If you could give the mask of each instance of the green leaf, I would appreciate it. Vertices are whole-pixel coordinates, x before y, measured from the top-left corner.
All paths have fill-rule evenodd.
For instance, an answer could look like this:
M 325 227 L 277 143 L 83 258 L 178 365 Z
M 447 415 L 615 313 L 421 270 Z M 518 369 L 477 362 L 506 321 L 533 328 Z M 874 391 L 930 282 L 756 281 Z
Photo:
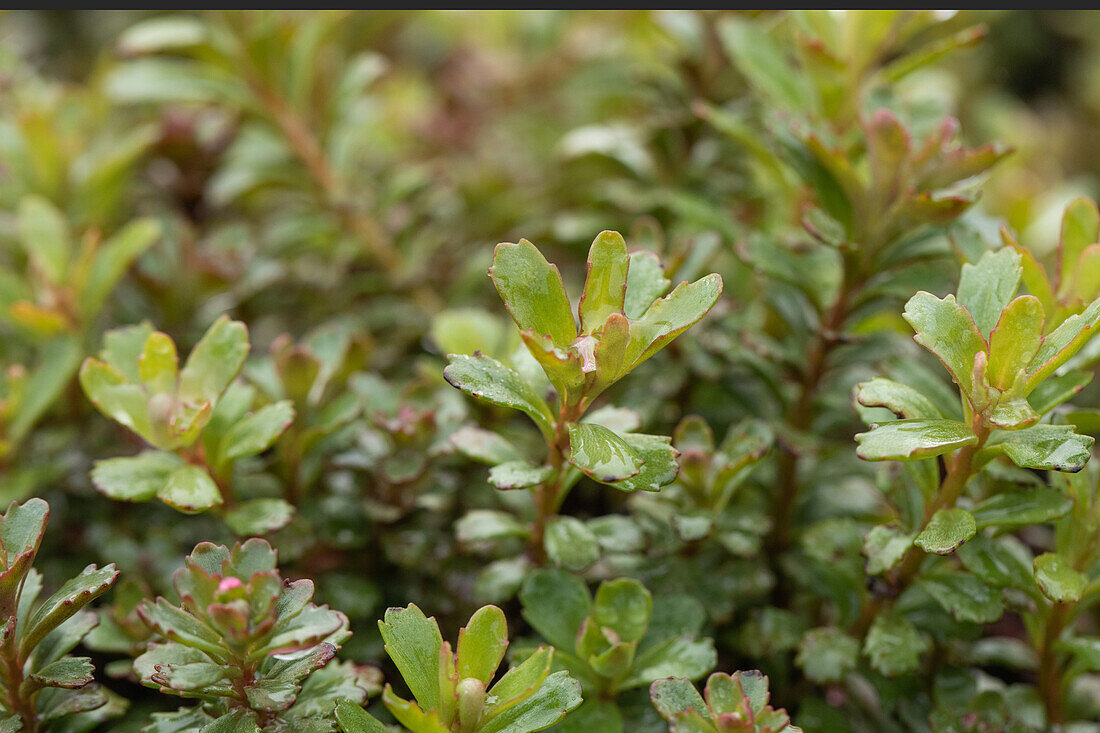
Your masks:
M 51 340 L 43 347 L 39 362 L 32 372 L 23 390 L 23 395 L 18 411 L 6 427 L 6 437 L 16 444 L 25 437 L 39 420 L 56 402 L 71 381 L 81 362 L 83 350 L 78 338 L 67 335 L 63 335 Z
M 978 529 L 992 526 L 1001 527 L 1015 527 L 1050 522 L 1065 516 L 1073 506 L 1073 499 L 1057 489 L 1043 487 L 1015 492 L 1008 492 L 995 495 L 978 503 L 972 511 Z
M 185 464 L 174 470 L 169 476 L 167 481 L 158 491 L 157 498 L 181 512 L 190 513 L 200 512 L 222 503 L 223 499 L 217 485 L 207 472 L 201 467 L 189 464 Z
M 206 624 L 160 597 L 155 601 L 144 600 L 137 608 L 138 614 L 149 627 L 171 641 L 200 650 L 218 661 L 224 661 L 226 652 L 221 645 L 221 637 Z
M 240 371 L 249 352 L 248 330 L 244 323 L 230 320 L 228 316 L 222 316 L 213 323 L 189 354 L 184 366 L 180 372 L 179 397 L 184 400 L 199 403 L 207 401 L 213 404 Z
M 559 516 L 552 519 L 546 529 L 544 543 L 547 556 L 553 561 L 571 571 L 582 571 L 592 566 L 600 559 L 601 553 L 600 546 L 597 538 L 584 522 L 574 517 Z
M 520 664 L 508 670 L 489 691 L 490 695 L 486 702 L 484 713 L 485 719 L 490 719 L 502 711 L 529 697 L 548 675 L 552 667 L 554 651 L 551 647 L 539 646 L 536 651 Z
M 872 667 L 886 677 L 895 677 L 916 670 L 919 666 L 919 657 L 930 648 L 930 643 L 912 624 L 897 612 L 884 612 L 877 616 L 868 632 L 862 652 L 871 660 Z
M 292 401 L 284 400 L 264 407 L 245 417 L 230 428 L 221 443 L 221 455 L 225 462 L 261 453 L 270 447 L 290 425 L 296 416 Z
M 533 244 L 525 239 L 516 244 L 502 243 L 497 245 L 489 273 L 506 307 L 521 331 L 532 331 L 537 335 L 550 337 L 558 347 L 568 347 L 578 334 L 561 276 L 556 266 L 550 264 Z
M 580 684 L 565 671 L 560 671 L 549 675 L 531 695 L 499 712 L 479 727 L 479 733 L 529 733 L 546 729 L 558 722 L 570 711 L 580 705 L 582 700 Z
M 857 399 L 860 404 L 867 407 L 884 407 L 890 410 L 900 418 L 919 419 L 942 419 L 944 416 L 930 400 L 913 387 L 883 378 L 875 378 L 868 382 L 861 383 L 858 388 Z
M 175 453 L 153 450 L 146 450 L 136 456 L 115 458 L 97 461 L 91 472 L 91 480 L 96 489 L 108 497 L 117 500 L 138 502 L 152 500 L 164 488 L 173 472 L 185 464 Z
M 537 570 L 529 575 L 519 593 L 524 617 L 533 628 L 555 647 L 566 650 L 573 649 L 578 630 L 591 612 L 592 602 L 587 586 L 581 578 L 559 570 Z
M 1092 374 L 1084 371 L 1070 371 L 1064 374 L 1050 377 L 1043 381 L 1028 395 L 1027 399 L 1034 411 L 1044 415 L 1081 392 L 1092 380 Z
M 955 550 L 974 536 L 976 532 L 976 523 L 974 518 L 968 511 L 958 508 L 950 508 L 937 511 L 913 543 L 926 552 L 941 555 L 953 554 Z
M 153 332 L 147 338 L 138 361 L 138 374 L 148 394 L 171 394 L 175 392 L 178 370 L 178 357 L 175 344 L 169 336 L 160 332 Z
M 671 445 L 670 437 L 663 436 L 629 433 L 619 436 L 644 462 L 640 470 L 636 475 L 607 484 L 623 491 L 647 491 L 654 492 L 675 480 L 679 469 L 677 458 L 679 454 Z
M 94 681 L 94 666 L 88 657 L 62 657 L 29 676 L 29 680 L 35 688 L 48 687 L 71 689 L 78 689 Z
M 822 627 L 807 632 L 803 638 L 795 661 L 803 670 L 809 679 L 820 684 L 840 681 L 856 667 L 860 649 L 859 642 L 839 629 L 832 627 Z
M 801 113 L 816 109 L 816 103 L 808 77 L 798 72 L 787 59 L 781 46 L 773 42 L 759 26 L 744 20 L 729 18 L 719 25 L 719 36 L 726 51 L 751 84 L 774 103 L 789 111 Z
M 68 224 L 63 214 L 48 200 L 39 196 L 25 196 L 19 201 L 18 218 L 18 227 L 21 243 L 30 261 L 54 285 L 64 285 L 72 254 L 72 244 Z
M 335 718 L 343 733 L 390 733 L 390 729 L 364 710 L 361 706 L 349 700 L 341 700 L 335 706 Z
M 41 604 L 27 623 L 20 645 L 20 653 L 25 657 L 52 631 L 74 615 L 82 608 L 111 588 L 119 574 L 113 564 L 109 564 L 100 569 L 93 565 L 89 565 L 78 575 L 68 581 L 50 597 Z
M 138 362 L 148 338 L 155 330 L 151 324 L 146 321 L 139 324 L 113 329 L 107 332 L 104 337 L 104 345 L 100 353 L 100 358 L 116 371 L 125 377 L 125 381 L 135 384 L 140 383 L 141 379 L 138 370 Z
M 401 725 L 415 733 L 449 733 L 449 729 L 440 720 L 440 714 L 438 710 L 433 709 L 426 712 L 418 705 L 398 697 L 387 683 L 382 695 L 385 706 Z
M 526 537 L 529 533 L 527 528 L 513 516 L 503 511 L 476 509 L 468 512 L 456 522 L 455 527 L 456 539 L 461 543 L 474 543 L 494 541 L 510 537 Z
M 151 442 L 151 425 L 148 417 L 147 398 L 143 390 L 137 385 L 128 383 L 123 375 L 107 364 L 92 358 L 87 358 L 82 365 L 79 374 L 79 381 L 86 395 L 103 414 L 144 438 L 147 442 Z
M 1000 618 L 1004 610 L 1001 591 L 990 586 L 975 576 L 961 572 L 940 572 L 935 574 L 923 576 L 918 582 L 938 603 L 956 619 L 960 621 L 978 623 L 990 623 Z
M 1034 573 L 1036 581 L 1045 596 L 1056 603 L 1074 603 L 1080 600 L 1086 587 L 1088 580 L 1083 574 L 1074 569 L 1068 560 L 1060 554 L 1047 552 L 1034 559 Z
M 1022 468 L 1063 471 L 1073 473 L 1081 470 L 1089 460 L 1094 438 L 1075 433 L 1072 426 L 1043 424 L 1009 433 L 1007 439 L 999 446 L 1012 461 Z
M 496 465 L 523 460 L 522 454 L 508 441 L 496 433 L 473 426 L 464 426 L 450 435 L 449 441 L 457 450 L 470 459 L 491 465 Z
M 206 25 L 197 18 L 182 16 L 167 16 L 141 21 L 127 28 L 119 37 L 117 43 L 118 50 L 127 55 L 136 55 L 183 49 L 201 44 L 207 39 Z
M 1100 214 L 1095 203 L 1089 199 L 1082 197 L 1071 202 L 1064 211 L 1061 227 L 1058 255 L 1059 281 L 1062 286 L 1072 281 L 1075 274 L 1074 270 L 1080 256 L 1088 246 L 1100 241 Z
M 915 535 L 903 533 L 899 528 L 889 525 L 880 525 L 871 529 L 866 536 L 863 545 L 863 554 L 868 558 L 865 572 L 869 575 L 878 575 L 891 569 L 899 563 L 906 553 L 914 544 Z
M 496 606 L 488 605 L 475 612 L 465 627 L 460 630 L 457 645 L 457 671 L 460 679 L 473 678 L 479 680 L 486 685 L 490 683 L 500 663 L 509 644 L 507 622 L 503 611 Z
M 260 536 L 273 532 L 287 525 L 294 516 L 294 506 L 281 498 L 258 498 L 241 503 L 226 513 L 224 518 L 226 523 L 234 533 L 241 537 Z
M 611 483 L 639 475 L 645 460 L 620 436 L 603 426 L 587 423 L 569 423 L 568 430 L 570 445 L 569 462 L 591 477 L 603 483 Z
M 1025 295 L 1012 300 L 1001 315 L 1000 319 L 990 335 L 989 361 L 987 375 L 991 384 L 1003 391 L 1011 389 L 1021 375 L 1026 379 L 1026 369 L 1040 348 L 1045 315 L 1041 302 L 1035 296 Z
M 591 245 L 588 257 L 588 271 L 583 294 L 577 307 L 581 333 L 590 333 L 601 326 L 611 314 L 623 312 L 628 273 L 629 260 L 625 241 L 618 232 L 604 231 L 599 234 Z
M 621 690 L 648 685 L 656 679 L 664 677 L 684 677 L 690 679 L 699 679 L 714 668 L 717 658 L 713 641 L 709 638 L 697 639 L 690 635 L 680 635 L 666 640 L 638 654 L 629 677 L 618 685 Z
M 652 252 L 641 251 L 630 254 L 623 313 L 632 321 L 643 315 L 657 298 L 661 297 L 668 289 L 670 282 L 664 275 L 664 269 L 658 257 Z
M 652 597 L 642 584 L 630 577 L 602 582 L 596 593 L 593 616 L 600 627 L 612 628 L 619 640 L 629 643 L 640 640 L 646 631 L 652 611 Z
M 133 220 L 102 244 L 95 254 L 78 297 L 78 309 L 85 320 L 90 320 L 99 312 L 107 298 L 135 260 L 153 245 L 161 235 L 161 226 L 157 220 L 146 218 Z
M 968 264 L 963 265 L 957 293 L 958 303 L 969 312 L 982 335 L 988 337 L 1001 316 L 1002 312 L 1016 293 L 1022 273 L 1021 258 L 1013 249 L 1005 247 L 998 250 L 985 252 L 976 265 Z
M 958 550 L 958 556 L 965 568 L 991 586 L 1000 588 L 1009 587 L 1027 591 L 1033 584 L 1032 577 L 1031 554 L 1019 541 L 1010 536 L 995 538 L 979 535 Z
M 891 460 L 908 461 L 944 454 L 966 446 L 977 444 L 977 438 L 966 425 L 949 420 L 905 419 L 874 425 L 870 431 L 855 435 L 858 444 L 857 455 L 864 460 L 873 461 Z
M 723 287 L 722 278 L 716 274 L 710 274 L 692 283 L 681 283 L 669 295 L 654 302 L 643 315 L 629 324 L 629 341 L 623 360 L 623 371 L 630 371 L 663 348 L 681 333 L 696 323 L 714 306 L 721 294 Z
M 679 715 L 692 710 L 707 720 L 711 719 L 708 708 L 702 697 L 690 680 L 678 678 L 655 679 L 650 688 L 650 697 L 653 704 L 661 716 L 670 722 L 674 723 Z
M 527 414 L 547 437 L 552 436 L 554 419 L 547 404 L 517 372 L 492 358 L 482 355 L 449 355 L 449 364 L 444 371 L 444 377 L 454 387 L 491 403 L 519 410 Z
M 1100 321 L 1100 298 L 1094 301 L 1081 313 L 1070 316 L 1045 337 L 1038 351 L 1028 366 L 1027 391 L 1032 391 L 1080 350 L 1093 336 Z
M 433 618 L 427 618 L 417 606 L 410 604 L 405 608 L 389 608 L 379 626 L 387 653 L 398 669 L 413 695 L 424 710 L 437 710 L 440 705 L 440 690 L 439 669 L 442 638 L 437 624 Z
M 978 353 L 986 350 L 985 342 L 970 313 L 958 303 L 952 294 L 941 300 L 930 294 L 922 291 L 913 296 L 906 305 L 903 316 L 916 332 L 915 341 L 938 357 L 965 393 L 970 395 L 974 390 L 972 379 L 973 366 Z
M 527 488 L 536 486 L 550 479 L 553 474 L 553 468 L 547 465 L 535 466 L 524 460 L 519 460 L 500 464 L 492 467 L 489 472 L 489 483 L 500 490 L 510 490 Z

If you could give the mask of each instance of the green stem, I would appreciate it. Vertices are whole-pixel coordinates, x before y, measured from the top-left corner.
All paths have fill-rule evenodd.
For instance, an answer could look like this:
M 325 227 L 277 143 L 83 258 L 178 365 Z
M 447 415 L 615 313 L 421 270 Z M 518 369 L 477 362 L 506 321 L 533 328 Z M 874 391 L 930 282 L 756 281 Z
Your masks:
M 1046 711 L 1048 725 L 1057 725 L 1063 723 L 1062 698 L 1062 675 L 1055 647 L 1066 625 L 1068 618 L 1068 605 L 1061 603 L 1054 603 L 1045 619 L 1043 636 L 1038 655 L 1038 690 Z
M 23 697 L 21 690 L 24 680 L 23 663 L 12 635 L 0 651 L 5 666 L 9 709 L 22 720 L 21 732 L 26 733 L 38 733 L 38 719 L 33 702 L 28 698 Z
M 976 443 L 957 450 L 948 463 L 946 475 L 934 500 L 927 503 L 921 527 L 925 527 L 938 510 L 954 507 L 964 491 L 971 477 L 975 474 L 974 457 L 987 441 L 990 430 L 978 416 L 975 420 L 974 431 L 978 439 Z M 918 547 L 912 545 L 905 554 L 895 574 L 890 596 L 876 596 L 865 606 L 853 629 L 856 636 L 860 638 L 865 635 L 878 614 L 887 607 L 910 586 L 918 574 L 925 558 L 925 553 Z
M 858 289 L 858 262 L 847 255 L 844 259 L 844 279 L 836 301 L 822 319 L 820 328 L 811 340 L 807 353 L 806 366 L 798 387 L 798 397 L 788 411 L 787 424 L 795 432 L 805 432 L 813 428 L 814 405 L 821 382 L 827 372 L 828 357 L 841 340 L 840 335 L 849 313 L 851 301 Z M 795 450 L 788 448 L 780 453 L 777 464 L 777 491 L 773 514 L 774 522 L 767 543 L 774 557 L 789 548 L 791 526 L 800 488 L 798 481 L 800 456 Z
M 547 463 L 552 467 L 552 475 L 548 480 L 535 487 L 534 492 L 535 515 L 530 536 L 529 555 L 536 564 L 541 565 L 546 559 L 544 543 L 546 526 L 557 513 L 564 498 L 563 484 L 569 465 L 566 458 L 569 448 L 568 423 L 579 419 L 582 409 L 578 406 L 570 406 L 563 404 L 559 411 L 558 419 L 555 423 L 553 436 L 547 441 L 548 454 Z

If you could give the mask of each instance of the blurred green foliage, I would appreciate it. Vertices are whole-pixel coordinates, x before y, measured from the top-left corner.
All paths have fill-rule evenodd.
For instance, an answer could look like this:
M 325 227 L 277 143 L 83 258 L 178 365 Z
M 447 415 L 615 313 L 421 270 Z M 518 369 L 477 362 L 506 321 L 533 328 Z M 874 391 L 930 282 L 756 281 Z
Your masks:
M 0 506 L 15 502 L 0 524 L 0 730 L 326 730 L 557 731 L 1100 731 L 1100 503 L 1093 439 L 1100 430 L 1100 338 L 1100 153 L 1100 14 L 1076 11 L 848 12 L 259 12 L 11 11 L 0 18 Z M 79 596 L 67 620 L 49 610 L 87 575 L 98 598 Z

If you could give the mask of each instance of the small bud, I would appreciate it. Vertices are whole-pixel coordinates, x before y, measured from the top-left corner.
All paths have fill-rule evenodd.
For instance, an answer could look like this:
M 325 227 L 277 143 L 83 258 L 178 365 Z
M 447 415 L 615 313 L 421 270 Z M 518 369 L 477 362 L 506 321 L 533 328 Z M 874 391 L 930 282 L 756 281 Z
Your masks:
M 484 683 L 475 678 L 465 678 L 457 684 L 458 706 L 458 714 L 462 733 L 476 730 L 481 718 L 486 696 L 486 689 Z

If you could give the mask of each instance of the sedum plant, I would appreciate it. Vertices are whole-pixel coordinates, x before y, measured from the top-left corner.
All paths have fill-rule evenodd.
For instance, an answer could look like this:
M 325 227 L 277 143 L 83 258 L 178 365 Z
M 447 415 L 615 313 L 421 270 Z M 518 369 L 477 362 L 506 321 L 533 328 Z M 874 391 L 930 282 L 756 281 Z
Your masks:
M 501 436 L 481 435 L 464 450 L 493 464 L 489 481 L 499 489 L 533 489 L 536 516 L 529 535 L 531 552 L 537 560 L 545 557 L 546 526 L 581 475 L 625 491 L 656 491 L 676 477 L 676 455 L 669 438 L 609 428 L 607 416 L 584 415 L 601 394 L 703 317 L 713 306 L 722 292 L 722 279 L 717 273 L 679 286 L 662 298 L 669 285 L 657 256 L 647 252 L 628 253 L 623 237 L 607 230 L 596 237 L 589 251 L 587 276 L 575 317 L 559 271 L 530 242 L 502 243 L 495 250 L 490 275 L 530 354 L 542 369 L 555 394 L 555 408 L 551 408 L 529 376 L 482 353 L 450 355 L 444 376 L 453 386 L 485 401 L 522 411 L 532 419 L 542 435 L 547 455 L 532 462 Z
M 113 564 L 100 568 L 90 565 L 43 600 L 39 601 L 44 579 L 32 566 L 39 549 L 49 515 L 49 506 L 41 499 L 33 498 L 22 504 L 13 502 L 0 520 L 0 628 L 0 730 L 29 733 L 61 729 L 73 715 L 82 715 L 92 723 L 122 714 L 126 702 L 99 686 L 94 679 L 94 667 L 90 658 L 73 656 L 69 654 L 97 624 L 96 614 L 81 609 L 111 588 L 119 574 Z
M 768 704 L 770 696 L 768 677 L 756 670 L 736 672 L 732 675 L 714 672 L 707 680 L 702 697 L 690 680 L 672 677 L 654 681 L 650 689 L 651 698 L 658 711 L 669 723 L 669 733 L 800 733 L 801 729 L 792 725 L 788 714 L 783 708 L 775 709 Z
M 1023 270 L 1020 254 L 1011 247 L 985 253 L 975 264 L 964 265 L 957 293 L 941 299 L 922 291 L 906 305 L 905 316 L 916 332 L 915 340 L 940 360 L 958 386 L 958 403 L 945 399 L 945 393 L 880 378 L 861 384 L 856 394 L 860 407 L 885 408 L 899 419 L 875 421 L 870 431 L 857 435 L 859 457 L 871 461 L 904 461 L 909 469 L 892 496 L 897 517 L 870 530 L 863 543 L 868 575 L 879 576 L 852 627 L 872 668 L 888 678 L 913 673 L 933 639 L 944 632 L 920 618 L 930 604 L 959 623 L 990 623 L 1001 617 L 1013 591 L 1026 593 L 1039 608 L 1023 610 L 1040 629 L 1049 621 L 1052 636 L 1040 644 L 1040 655 L 1048 655 L 1065 619 L 1062 604 L 1076 596 L 1081 549 L 1035 556 L 1020 544 L 995 532 L 1061 518 L 1075 502 L 1067 501 L 1062 479 L 1051 479 L 1052 487 L 1023 470 L 1075 473 L 1084 469 L 1094 439 L 1062 421 L 1056 407 L 1079 391 L 1090 375 L 1064 369 L 1094 334 L 1100 319 L 1100 298 L 1073 315 L 1045 314 L 1042 302 L 1032 294 L 1017 295 Z M 839 629 L 818 628 L 805 637 L 799 659 L 808 673 L 820 680 L 838 679 L 852 669 L 859 643 Z M 1047 690 L 1045 694 L 1047 721 L 1058 722 L 1061 694 Z M 1068 526 L 1088 526 L 1090 499 L 1076 491 L 1081 507 Z M 1053 672 L 1046 668 L 1040 675 L 1045 681 Z M 1035 487 L 1020 492 L 1016 484 Z
M 543 646 L 493 682 L 509 643 L 506 616 L 497 606 L 482 606 L 460 631 L 456 647 L 443 640 L 434 618 L 428 618 L 412 603 L 407 608 L 389 608 L 379 625 L 386 650 L 415 699 L 401 699 L 387 683 L 382 698 L 387 709 L 405 728 L 415 733 L 529 733 L 549 728 L 581 703 L 580 686 L 566 671 L 553 671 L 555 649 Z M 379 733 L 388 729 L 356 705 L 341 703 L 336 715 L 345 733 Z
M 673 675 L 698 680 L 715 666 L 716 656 L 712 639 L 698 637 L 705 617 L 702 608 L 686 596 L 654 599 L 641 583 L 628 577 L 602 582 L 593 598 L 583 580 L 563 571 L 546 569 L 529 574 L 519 595 L 525 619 L 539 634 L 557 648 L 555 664 L 580 680 L 586 702 L 565 722 L 566 730 L 598 730 L 611 732 L 624 730 L 624 711 L 620 709 L 620 695 L 647 686 L 657 678 Z
M 245 324 L 222 317 L 213 323 L 180 367 L 176 346 L 170 337 L 145 323 L 109 332 L 99 358 L 88 358 L 80 369 L 80 382 L 88 398 L 103 413 L 136 434 L 153 448 L 134 456 L 100 460 L 92 470 L 92 482 L 109 498 L 128 501 L 147 501 L 155 498 L 181 511 L 192 513 L 222 506 L 227 523 L 240 534 L 261 534 L 284 525 L 294 510 L 285 500 L 260 498 L 239 504 L 232 488 L 236 461 L 260 454 L 269 448 L 294 420 L 294 408 L 290 400 L 280 400 L 252 410 L 256 389 L 234 383 L 250 350 Z
M 332 661 L 344 640 L 350 636 L 347 619 L 342 613 L 311 603 L 314 589 L 312 580 L 283 580 L 276 566 L 276 552 L 266 541 L 254 538 L 230 548 L 207 543 L 197 545 L 173 580 L 182 603 L 178 607 L 162 597 L 142 602 L 137 612 L 159 639 L 134 661 L 134 671 L 143 684 L 165 693 L 198 700 L 200 704 L 174 713 L 156 714 L 146 730 L 153 732 L 193 729 L 212 733 L 216 731 L 330 731 L 335 703 L 346 698 L 361 704 L 376 683 L 370 671 Z

